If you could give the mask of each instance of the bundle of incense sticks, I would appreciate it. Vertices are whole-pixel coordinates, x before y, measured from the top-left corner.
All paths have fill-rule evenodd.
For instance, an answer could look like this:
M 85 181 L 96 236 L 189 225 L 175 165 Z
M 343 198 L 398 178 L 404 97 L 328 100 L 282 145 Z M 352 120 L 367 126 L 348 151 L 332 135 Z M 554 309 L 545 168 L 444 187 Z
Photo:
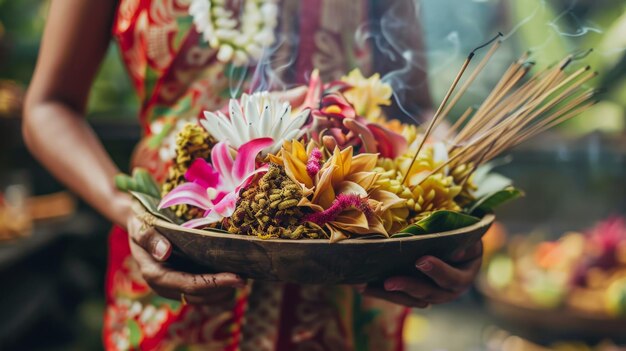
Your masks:
M 587 56 L 592 50 L 570 54 L 560 61 L 528 77 L 534 65 L 529 59 L 530 53 L 526 52 L 508 68 L 490 93 L 476 110 L 470 106 L 450 128 L 447 137 L 450 158 L 422 179 L 425 179 L 445 168 L 468 163 L 474 169 L 505 151 L 540 133 L 576 116 L 596 103 L 593 98 L 597 91 L 584 87 L 586 82 L 598 75 L 587 66 L 573 68 L 573 63 Z M 426 129 L 413 159 L 415 161 L 432 131 L 443 121 L 489 61 L 502 42 L 500 32 L 495 38 L 473 50 L 468 56 Z M 490 49 L 453 96 L 455 90 L 477 50 L 492 44 Z

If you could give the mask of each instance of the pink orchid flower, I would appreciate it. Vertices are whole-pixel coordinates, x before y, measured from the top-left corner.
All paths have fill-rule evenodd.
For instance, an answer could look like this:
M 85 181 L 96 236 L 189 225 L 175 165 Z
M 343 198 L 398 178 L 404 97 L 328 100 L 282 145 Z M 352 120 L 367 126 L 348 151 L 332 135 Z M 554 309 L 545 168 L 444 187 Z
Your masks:
M 194 219 L 184 223 L 182 227 L 195 228 L 205 226 L 217 222 L 226 217 L 230 217 L 235 209 L 240 189 L 248 185 L 254 175 L 266 171 L 267 167 L 256 168 L 256 156 L 262 150 L 273 144 L 273 138 L 258 138 L 243 144 L 238 150 L 234 161 L 231 155 L 229 146 L 227 142 L 219 142 L 213 148 L 211 154 L 212 164 L 202 159 L 195 160 L 185 174 L 187 182 L 175 188 L 162 199 L 159 205 L 159 209 L 182 204 L 191 205 L 205 210 L 204 218 Z

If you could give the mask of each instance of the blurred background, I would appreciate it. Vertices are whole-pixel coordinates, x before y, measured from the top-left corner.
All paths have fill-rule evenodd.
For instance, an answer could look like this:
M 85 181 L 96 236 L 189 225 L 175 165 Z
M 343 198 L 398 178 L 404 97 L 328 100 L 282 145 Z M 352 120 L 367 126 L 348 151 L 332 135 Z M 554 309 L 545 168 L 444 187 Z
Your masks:
M 485 238 L 486 253 L 484 267 L 475 289 L 457 302 L 414 313 L 409 318 L 405 337 L 410 350 L 617 350 L 626 343 L 626 97 L 626 5 L 623 0 L 510 0 L 421 0 L 420 14 L 424 28 L 430 87 L 435 104 L 440 101 L 468 51 L 498 31 L 505 33 L 506 43 L 458 106 L 479 105 L 509 63 L 521 53 L 530 48 L 540 68 L 578 49 L 595 48 L 586 60 L 601 74 L 594 84 L 604 89 L 600 102 L 582 116 L 518 148 L 495 169 L 525 191 L 527 196 L 499 210 L 498 223 Z M 3 287 L 0 292 L 0 350 L 101 350 L 100 332 L 104 307 L 103 287 L 109 224 L 59 185 L 28 153 L 21 139 L 20 124 L 22 100 L 32 74 L 49 2 L 38 0 L 0 0 L 0 277 Z M 131 152 L 141 133 L 136 118 L 138 103 L 123 66 L 116 45 L 112 43 L 91 93 L 88 119 L 121 169 L 127 171 Z

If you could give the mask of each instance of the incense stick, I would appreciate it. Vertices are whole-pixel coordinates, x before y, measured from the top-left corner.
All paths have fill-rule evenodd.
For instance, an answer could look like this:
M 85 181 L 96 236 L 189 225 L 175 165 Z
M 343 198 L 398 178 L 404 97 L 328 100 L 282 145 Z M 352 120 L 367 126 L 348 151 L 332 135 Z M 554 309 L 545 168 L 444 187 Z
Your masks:
M 405 184 L 408 176 L 422 148 L 431 132 L 439 121 L 442 112 L 450 97 L 474 56 L 476 51 L 479 50 L 493 42 L 503 35 L 499 32 L 494 38 L 472 50 L 465 60 L 447 92 L 430 122 L 423 136 L 404 177 L 401 184 Z

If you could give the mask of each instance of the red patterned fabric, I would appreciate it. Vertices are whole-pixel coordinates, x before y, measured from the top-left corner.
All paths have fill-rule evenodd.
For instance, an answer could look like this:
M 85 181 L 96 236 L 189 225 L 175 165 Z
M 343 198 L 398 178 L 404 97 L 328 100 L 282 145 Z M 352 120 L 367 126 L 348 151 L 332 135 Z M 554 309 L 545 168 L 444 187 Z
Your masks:
M 220 306 L 193 306 L 162 298 L 152 292 L 140 275 L 137 264 L 130 254 L 127 233 L 116 227 L 110 232 L 108 270 L 106 280 L 106 310 L 103 337 L 106 350 L 266 350 L 270 351 L 315 350 L 353 350 L 402 351 L 402 326 L 408 309 L 378 300 L 364 298 L 347 286 L 299 286 L 276 283 L 250 282 L 246 288 L 239 290 L 231 303 Z M 140 117 L 146 136 L 135 156 L 135 162 L 149 168 L 160 179 L 167 168 L 168 154 L 164 151 L 172 136 L 165 131 L 175 129 L 179 122 L 198 118 L 204 110 L 216 110 L 225 105 L 233 90 L 235 68 L 216 59 L 216 50 L 209 47 L 196 30 L 188 9 L 190 0 L 120 0 L 113 31 L 122 51 L 122 56 L 141 102 Z M 284 46 L 297 54 L 295 80 L 301 82 L 313 68 L 318 68 L 324 77 L 335 78 L 357 65 L 366 72 L 369 68 L 369 54 L 366 47 L 344 43 L 367 18 L 367 1 L 343 0 L 284 0 L 281 4 L 280 30 L 298 31 L 301 44 L 297 47 Z

